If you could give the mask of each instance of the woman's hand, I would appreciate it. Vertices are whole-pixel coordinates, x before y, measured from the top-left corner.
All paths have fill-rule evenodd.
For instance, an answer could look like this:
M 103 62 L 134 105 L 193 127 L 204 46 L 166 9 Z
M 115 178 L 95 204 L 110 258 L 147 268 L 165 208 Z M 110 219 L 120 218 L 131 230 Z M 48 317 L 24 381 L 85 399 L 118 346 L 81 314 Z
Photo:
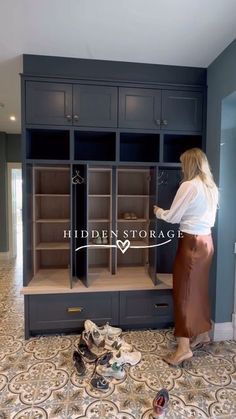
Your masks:
M 159 208 L 158 206 L 154 205 L 153 207 L 153 211 L 156 216 L 156 213 Z

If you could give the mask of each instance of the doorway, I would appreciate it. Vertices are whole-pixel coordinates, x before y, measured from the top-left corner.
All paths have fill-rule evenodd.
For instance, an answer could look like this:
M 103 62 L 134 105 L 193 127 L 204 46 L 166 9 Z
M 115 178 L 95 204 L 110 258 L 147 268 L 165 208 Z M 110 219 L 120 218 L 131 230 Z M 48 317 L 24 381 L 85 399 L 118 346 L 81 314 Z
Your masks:
M 23 258 L 22 250 L 23 246 L 22 239 L 23 241 L 22 234 L 22 169 L 20 163 L 8 163 L 8 214 L 9 236 L 9 255 L 10 259 L 17 259 L 17 262 L 22 263 L 22 256 Z

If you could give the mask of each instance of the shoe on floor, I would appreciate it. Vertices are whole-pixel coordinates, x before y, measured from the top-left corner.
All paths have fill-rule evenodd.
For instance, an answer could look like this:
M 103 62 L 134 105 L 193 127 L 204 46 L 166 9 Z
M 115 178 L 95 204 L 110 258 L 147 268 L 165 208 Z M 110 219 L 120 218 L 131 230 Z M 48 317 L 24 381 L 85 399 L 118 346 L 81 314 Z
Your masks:
M 201 334 L 200 334 L 193 339 L 190 344 L 190 348 L 193 349 L 197 349 L 202 346 L 207 345 L 211 342 L 208 332 L 206 332 Z
M 79 376 L 81 376 L 85 374 L 86 370 L 86 368 L 83 360 L 81 355 L 78 351 L 74 351 L 73 354 L 73 362 Z
M 114 338 L 108 337 L 105 340 L 105 347 L 106 349 L 114 351 L 115 350 L 117 351 L 122 350 L 124 351 L 131 352 L 133 348 L 132 349 L 132 345 L 129 344 L 122 339 L 118 337 Z
M 97 356 L 92 352 L 86 344 L 81 341 L 78 345 L 78 351 L 79 353 L 83 358 L 86 362 L 91 363 L 95 362 L 97 360 Z
M 184 361 L 189 359 L 193 357 L 193 354 L 191 350 L 186 353 L 183 354 L 183 355 L 176 359 L 175 360 L 173 355 L 163 358 L 163 360 L 167 363 L 172 366 L 177 366 L 181 365 Z
M 96 376 L 92 378 L 90 382 L 93 388 L 97 389 L 98 390 L 105 392 L 109 390 L 109 382 L 102 376 L 97 376 L 96 374 Z
M 163 388 L 157 394 L 153 401 L 153 411 L 152 415 L 153 419 L 161 419 L 165 417 L 165 415 L 169 401 L 169 395 L 167 390 Z
M 126 374 L 122 366 L 116 364 L 116 362 L 114 363 L 109 363 L 105 365 L 98 365 L 96 370 L 99 375 L 106 377 L 111 377 L 119 380 L 124 378 Z
M 120 351 L 115 354 L 114 355 L 111 361 L 112 362 L 116 362 L 118 366 L 119 365 L 129 364 L 129 365 L 133 366 L 139 363 L 141 359 L 141 353 L 138 351 L 131 352 L 125 351 L 121 349 Z
M 91 332 L 94 330 L 98 331 L 100 334 L 107 337 L 107 336 L 111 337 L 118 336 L 122 333 L 122 329 L 115 327 L 109 325 L 109 323 L 106 323 L 106 324 L 102 326 L 98 326 L 93 322 L 90 320 L 86 320 L 84 323 L 84 327 L 87 332 Z
M 103 365 L 104 365 L 108 364 L 113 357 L 113 352 L 108 352 L 102 355 L 98 358 L 98 364 Z

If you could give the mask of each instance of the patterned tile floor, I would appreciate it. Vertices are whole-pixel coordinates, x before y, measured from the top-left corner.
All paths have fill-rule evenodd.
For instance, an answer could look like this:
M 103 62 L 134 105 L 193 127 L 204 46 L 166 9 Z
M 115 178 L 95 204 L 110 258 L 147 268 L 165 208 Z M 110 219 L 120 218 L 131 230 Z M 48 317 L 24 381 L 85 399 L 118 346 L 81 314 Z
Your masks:
M 143 354 L 141 361 L 137 366 L 127 368 L 126 378 L 121 381 L 111 380 L 108 394 L 100 393 L 91 388 L 90 382 L 93 366 L 87 367 L 87 375 L 83 378 L 78 376 L 73 366 L 72 355 L 74 346 L 79 339 L 79 335 L 41 336 L 25 341 L 23 333 L 23 298 L 19 292 L 22 282 L 21 263 L 0 263 L 0 412 L 0 419 L 44 419 L 48 418 L 65 419 L 104 419 L 151 419 L 151 410 L 152 400 L 159 388 L 166 387 L 170 393 L 170 402 L 166 419 L 207 418 L 236 419 L 236 342 L 228 341 L 214 343 L 204 349 L 196 351 L 193 358 L 185 363 L 184 368 L 172 368 L 164 363 L 161 357 L 171 351 L 176 344 L 171 330 L 159 331 L 133 331 L 124 333 L 124 338 Z

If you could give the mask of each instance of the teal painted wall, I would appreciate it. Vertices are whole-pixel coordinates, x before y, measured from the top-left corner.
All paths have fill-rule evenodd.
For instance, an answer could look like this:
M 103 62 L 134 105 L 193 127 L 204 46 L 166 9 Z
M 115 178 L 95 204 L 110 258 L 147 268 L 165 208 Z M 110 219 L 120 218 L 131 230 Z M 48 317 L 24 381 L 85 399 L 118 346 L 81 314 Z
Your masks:
M 8 202 L 7 187 L 7 162 L 21 162 L 21 136 L 17 134 L 7 134 L 0 131 L 0 198 L 1 196 L 0 203 L 0 253 L 4 252 L 8 252 L 9 248 L 8 231 L 8 215 L 7 206 Z
M 213 320 L 217 323 L 232 321 L 234 290 L 234 271 L 235 267 L 234 242 L 236 242 L 236 219 L 235 215 L 236 201 L 236 188 L 235 184 L 236 174 L 235 170 L 236 142 L 236 138 L 233 123 L 229 130 L 224 124 L 225 119 L 229 113 L 227 106 L 228 96 L 236 91 L 236 40 L 209 66 L 207 79 L 208 85 L 207 128 L 207 145 L 206 150 L 213 172 L 216 181 L 220 188 L 220 207 L 218 211 L 217 222 L 217 230 L 214 231 L 215 251 L 215 256 L 212 269 L 211 284 L 211 298 L 213 302 L 212 313 Z

